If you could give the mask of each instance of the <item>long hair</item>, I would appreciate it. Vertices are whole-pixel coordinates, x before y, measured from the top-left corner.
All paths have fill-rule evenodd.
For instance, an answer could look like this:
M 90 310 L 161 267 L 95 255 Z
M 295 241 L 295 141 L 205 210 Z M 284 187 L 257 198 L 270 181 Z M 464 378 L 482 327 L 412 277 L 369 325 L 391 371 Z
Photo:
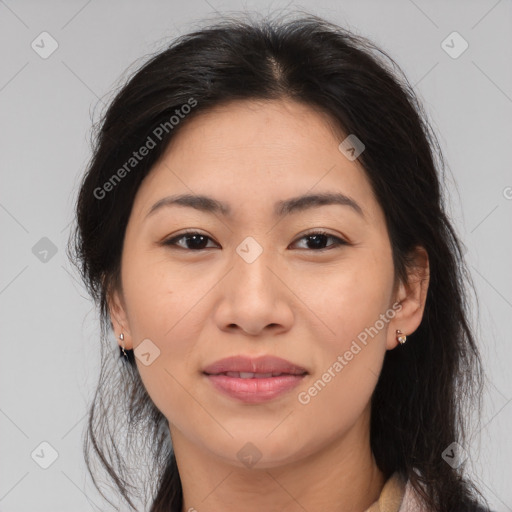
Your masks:
M 408 480 L 430 510 L 444 512 L 467 509 L 483 497 L 475 484 L 465 474 L 465 464 L 453 468 L 442 454 L 453 442 L 465 447 L 470 412 L 480 411 L 484 375 L 476 341 L 470 324 L 472 280 L 464 261 L 461 242 L 449 220 L 441 185 L 445 167 L 440 145 L 416 94 L 398 65 L 387 54 L 364 37 L 312 15 L 302 13 L 291 19 L 228 18 L 178 37 L 139 68 L 116 93 L 95 131 L 93 154 L 79 192 L 76 206 L 77 226 L 70 240 L 71 253 L 101 314 L 102 362 L 96 394 L 91 405 L 84 447 L 87 466 L 102 495 L 92 460 L 98 459 L 117 490 L 133 510 L 142 488 L 153 512 L 181 511 L 183 496 L 178 469 L 170 440 L 167 420 L 148 396 L 138 373 L 132 350 L 121 361 L 108 338 L 111 327 L 108 312 L 108 294 L 120 284 L 120 263 L 125 230 L 138 187 L 178 131 L 197 114 L 227 101 L 256 99 L 275 100 L 286 98 L 322 110 L 345 134 L 355 134 L 367 147 L 358 159 L 383 210 L 390 239 L 396 276 L 405 281 L 411 265 L 410 252 L 415 246 L 423 246 L 429 254 L 430 280 L 422 322 L 401 349 L 387 351 L 371 403 L 370 443 L 377 465 L 387 477 L 395 471 Z M 130 169 L 125 164 L 150 136 L 156 146 Z M 176 123 L 169 120 L 178 112 L 189 112 Z M 143 485 L 142 468 L 151 475 Z

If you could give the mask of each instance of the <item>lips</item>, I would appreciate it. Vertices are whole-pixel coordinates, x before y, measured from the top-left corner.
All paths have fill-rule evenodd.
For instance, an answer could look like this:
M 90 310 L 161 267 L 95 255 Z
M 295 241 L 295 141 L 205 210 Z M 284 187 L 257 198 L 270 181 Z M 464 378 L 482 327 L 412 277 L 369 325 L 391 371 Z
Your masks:
M 271 356 L 265 356 L 257 358 L 252 358 L 244 356 L 236 356 L 220 360 L 204 368 L 203 373 L 216 390 L 229 397 L 245 403 L 254 404 L 265 402 L 274 399 L 297 386 L 308 373 L 304 368 L 289 361 Z
M 253 358 L 248 356 L 235 356 L 219 360 L 205 367 L 202 371 L 209 375 L 214 375 L 225 374 L 232 377 L 247 378 L 261 378 L 277 376 L 282 374 L 295 375 L 302 375 L 307 373 L 306 369 L 298 365 L 284 359 L 272 356 L 261 356 L 257 358 Z

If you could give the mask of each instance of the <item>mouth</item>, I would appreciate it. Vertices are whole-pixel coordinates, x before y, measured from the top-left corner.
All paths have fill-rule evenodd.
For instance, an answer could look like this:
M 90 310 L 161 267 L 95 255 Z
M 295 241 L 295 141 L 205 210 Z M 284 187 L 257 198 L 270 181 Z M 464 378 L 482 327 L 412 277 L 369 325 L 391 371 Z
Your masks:
M 275 399 L 297 386 L 308 374 L 306 369 L 283 359 L 270 356 L 265 356 L 258 358 L 254 358 L 243 356 L 237 356 L 218 361 L 208 366 L 203 370 L 203 374 L 216 390 L 222 394 L 238 401 L 255 404 Z

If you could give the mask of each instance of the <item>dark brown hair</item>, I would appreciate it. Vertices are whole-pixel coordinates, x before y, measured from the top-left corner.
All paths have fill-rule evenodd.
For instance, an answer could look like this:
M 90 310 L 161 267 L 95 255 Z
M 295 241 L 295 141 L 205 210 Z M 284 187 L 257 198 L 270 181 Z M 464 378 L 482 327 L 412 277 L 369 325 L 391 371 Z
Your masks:
M 77 227 L 70 245 L 84 280 L 101 311 L 103 345 L 101 374 L 91 410 L 84 447 L 87 465 L 99 490 L 91 457 L 97 457 L 126 502 L 135 510 L 135 499 L 140 498 L 143 463 L 150 471 L 144 490 L 150 496 L 151 512 L 182 511 L 182 488 L 170 440 L 167 420 L 151 401 L 138 374 L 132 350 L 127 361 L 113 358 L 107 300 L 111 290 L 120 285 L 120 262 L 125 230 L 136 192 L 177 131 L 198 113 L 232 100 L 288 98 L 324 110 L 344 133 L 356 135 L 367 147 L 359 158 L 384 213 L 391 243 L 396 276 L 406 281 L 411 249 L 422 245 L 429 254 L 430 280 L 423 319 L 418 329 L 409 336 L 406 344 L 386 353 L 381 374 L 372 397 L 371 448 L 379 467 L 388 478 L 395 471 L 408 478 L 432 511 L 469 510 L 482 497 L 475 484 L 464 476 L 465 464 L 455 469 L 442 458 L 443 451 L 454 442 L 465 445 L 468 413 L 480 410 L 484 372 L 469 320 L 471 279 L 464 262 L 462 246 L 446 214 L 441 179 L 445 166 L 438 142 L 420 102 L 396 62 L 367 39 L 317 17 L 303 14 L 292 19 L 226 19 L 178 38 L 147 61 L 118 92 L 102 118 L 95 136 L 93 156 L 82 183 L 76 205 Z M 97 192 L 149 137 L 192 98 L 197 103 L 187 117 L 165 132 L 152 150 L 104 194 Z

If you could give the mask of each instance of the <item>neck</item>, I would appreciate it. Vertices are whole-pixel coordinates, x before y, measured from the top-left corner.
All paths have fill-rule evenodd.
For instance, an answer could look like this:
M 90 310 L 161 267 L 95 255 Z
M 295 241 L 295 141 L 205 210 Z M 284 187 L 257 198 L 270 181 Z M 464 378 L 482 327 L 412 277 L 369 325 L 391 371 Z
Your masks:
M 386 478 L 376 465 L 369 443 L 369 429 L 360 428 L 369 424 L 364 416 L 352 429 L 314 453 L 284 465 L 262 468 L 241 468 L 217 457 L 193 444 L 178 431 L 171 426 L 171 433 L 183 490 L 183 512 L 193 511 L 208 512 L 229 512 L 243 510 L 249 512 L 260 512 L 264 510 L 279 510 L 285 512 L 302 512 L 316 510 L 324 512 L 362 512 L 378 499 Z

